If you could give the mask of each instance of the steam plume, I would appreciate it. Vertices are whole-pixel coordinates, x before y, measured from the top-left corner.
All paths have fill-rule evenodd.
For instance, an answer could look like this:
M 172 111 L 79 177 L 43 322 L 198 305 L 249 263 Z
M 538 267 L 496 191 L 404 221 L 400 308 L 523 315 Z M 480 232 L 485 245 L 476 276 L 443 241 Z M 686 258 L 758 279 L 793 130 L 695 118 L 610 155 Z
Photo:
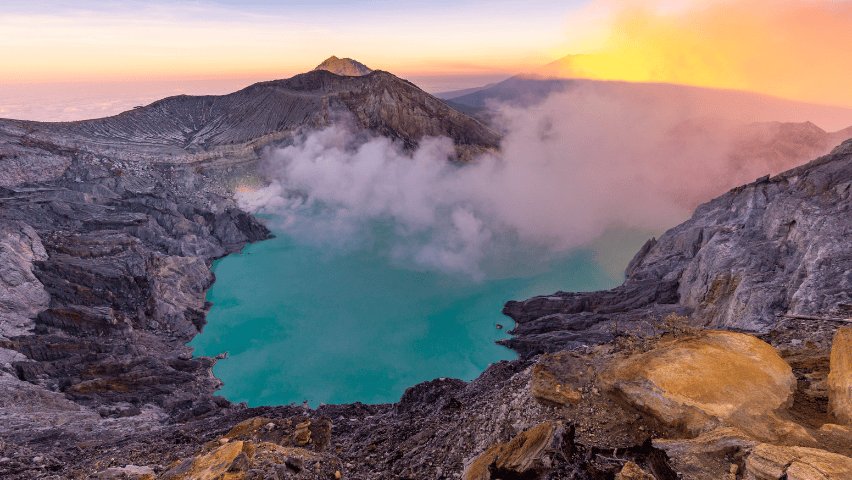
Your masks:
M 661 231 L 686 218 L 692 207 L 730 188 L 805 159 L 787 159 L 788 164 L 738 160 L 732 154 L 740 145 L 737 124 L 665 101 L 605 94 L 596 89 L 579 88 L 553 95 L 533 107 L 498 107 L 501 128 L 506 132 L 500 151 L 461 166 L 448 161 L 454 149 L 448 138 L 425 139 L 417 150 L 409 153 L 387 138 L 365 136 L 342 123 L 303 135 L 295 144 L 270 152 L 265 164 L 271 185 L 238 198 L 244 208 L 276 212 L 290 233 L 307 241 L 338 247 L 351 247 L 354 242 L 371 241 L 370 234 L 377 226 L 390 232 L 389 254 L 397 261 L 410 266 L 482 277 L 496 261 L 526 251 L 556 255 L 590 243 L 610 228 Z

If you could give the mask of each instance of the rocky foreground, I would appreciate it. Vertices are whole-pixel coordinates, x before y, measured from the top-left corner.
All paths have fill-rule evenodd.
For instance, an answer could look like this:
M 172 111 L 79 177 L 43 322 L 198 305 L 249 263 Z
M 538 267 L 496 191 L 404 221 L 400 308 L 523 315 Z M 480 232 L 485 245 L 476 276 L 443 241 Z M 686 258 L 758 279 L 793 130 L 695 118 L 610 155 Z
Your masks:
M 443 378 L 411 387 L 397 404 L 246 408 L 213 395 L 219 382 L 209 373 L 215 359 L 193 357 L 186 343 L 203 328 L 211 261 L 269 235 L 264 226 L 235 206 L 227 190 L 253 173 L 259 149 L 273 138 L 286 138 L 296 126 L 273 116 L 253 116 L 249 94 L 261 94 L 268 112 L 294 112 L 309 102 L 318 125 L 342 107 L 370 129 L 412 143 L 424 135 L 445 134 L 474 151 L 492 148 L 498 140 L 489 129 L 461 114 L 410 116 L 405 112 L 448 108 L 384 71 L 349 78 L 320 71 L 248 88 L 235 97 L 201 100 L 179 97 L 94 123 L 44 124 L 0 120 L 0 159 L 7 168 L 0 187 L 0 478 L 329 479 L 678 479 L 852 479 L 852 211 L 852 140 L 807 165 L 738 188 L 698 208 L 692 218 L 645 245 L 630 264 L 624 285 L 605 292 L 554 294 L 506 304 L 505 311 L 517 324 L 506 344 L 521 354 L 518 360 L 493 365 L 472 383 Z M 178 109 L 186 121 L 164 135 L 146 130 Z M 242 131 L 219 128 L 231 118 L 221 102 L 234 102 L 247 116 L 232 120 Z

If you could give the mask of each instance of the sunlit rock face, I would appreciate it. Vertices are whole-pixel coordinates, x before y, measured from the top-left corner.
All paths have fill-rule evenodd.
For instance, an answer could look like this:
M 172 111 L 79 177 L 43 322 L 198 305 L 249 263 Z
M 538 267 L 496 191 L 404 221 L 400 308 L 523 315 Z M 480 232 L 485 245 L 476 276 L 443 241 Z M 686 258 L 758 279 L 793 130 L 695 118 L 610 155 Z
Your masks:
M 819 449 L 800 447 L 788 447 L 765 444 L 761 444 L 755 447 L 747 459 L 745 464 L 746 478 L 762 480 L 786 479 L 815 480 L 840 480 L 852 477 L 852 458 Z
M 724 424 L 731 425 L 758 436 L 770 435 L 780 430 L 773 413 L 790 402 L 796 381 L 790 366 L 781 358 L 773 347 L 753 336 L 733 332 L 713 331 L 698 336 L 661 345 L 646 353 L 634 356 L 615 365 L 604 377 L 605 387 L 616 390 L 637 407 L 650 412 L 668 424 L 679 426 L 691 431 L 698 431 Z M 770 423 L 774 428 L 767 428 Z
M 316 67 L 314 70 L 325 70 L 338 75 L 345 76 L 362 76 L 371 73 L 373 70 L 361 63 L 350 58 L 339 58 L 335 56 L 331 56 Z

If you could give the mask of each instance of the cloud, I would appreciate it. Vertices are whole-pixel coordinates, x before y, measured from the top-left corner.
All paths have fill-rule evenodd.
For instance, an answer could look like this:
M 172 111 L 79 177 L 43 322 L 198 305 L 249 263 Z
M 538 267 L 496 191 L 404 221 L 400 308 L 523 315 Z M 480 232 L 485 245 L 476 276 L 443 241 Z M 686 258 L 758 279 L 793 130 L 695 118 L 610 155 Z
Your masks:
M 506 132 L 500 151 L 463 165 L 452 164 L 453 143 L 447 138 L 427 138 L 415 151 L 406 151 L 393 141 L 354 130 L 344 122 L 304 134 L 291 145 L 270 152 L 263 163 L 271 185 L 256 191 L 237 195 L 241 205 L 249 210 L 275 213 L 281 227 L 300 240 L 335 248 L 356 248 L 364 242 L 377 242 L 377 230 L 391 258 L 405 266 L 467 275 L 478 278 L 500 274 L 534 257 L 542 260 L 591 244 L 605 232 L 615 229 L 661 231 L 686 218 L 693 207 L 734 186 L 805 159 L 787 158 L 780 162 L 742 161 L 732 154 L 741 148 L 741 125 L 656 97 L 621 95 L 597 88 L 584 86 L 552 95 L 540 103 L 529 107 L 497 106 L 500 127 Z

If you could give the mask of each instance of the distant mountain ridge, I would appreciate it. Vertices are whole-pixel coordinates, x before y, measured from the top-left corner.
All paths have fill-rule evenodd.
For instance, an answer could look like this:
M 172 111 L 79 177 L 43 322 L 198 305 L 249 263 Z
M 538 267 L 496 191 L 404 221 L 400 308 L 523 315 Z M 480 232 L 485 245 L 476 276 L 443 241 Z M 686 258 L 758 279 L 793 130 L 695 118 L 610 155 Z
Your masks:
M 491 85 L 460 95 L 440 95 L 452 105 L 470 114 L 481 114 L 490 104 L 503 103 L 518 106 L 527 106 L 541 101 L 555 93 L 580 90 L 607 96 L 638 97 L 650 101 L 663 99 L 696 109 L 706 109 L 709 105 L 719 110 L 740 111 L 743 118 L 754 118 L 748 121 L 812 122 L 827 130 L 838 130 L 852 125 L 852 109 L 848 108 L 807 103 L 750 92 L 661 83 L 642 83 L 619 81 L 609 81 L 522 74 Z

